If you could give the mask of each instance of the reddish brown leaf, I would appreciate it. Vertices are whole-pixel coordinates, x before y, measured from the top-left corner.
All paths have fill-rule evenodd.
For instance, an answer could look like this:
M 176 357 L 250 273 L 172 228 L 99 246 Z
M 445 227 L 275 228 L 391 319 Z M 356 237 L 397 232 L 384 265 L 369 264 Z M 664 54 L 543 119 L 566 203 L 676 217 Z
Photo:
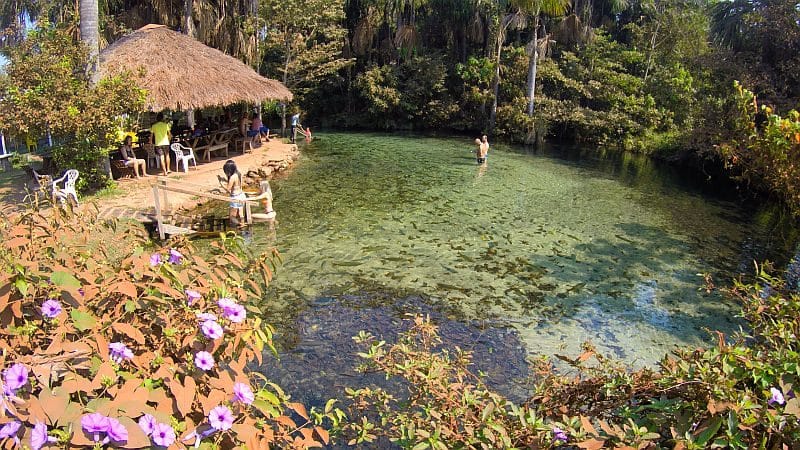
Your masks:
M 314 430 L 320 437 L 322 441 L 325 445 L 329 444 L 330 439 L 329 432 L 323 428 L 319 426 L 314 426 Z
M 228 398 L 224 391 L 217 389 L 212 389 L 206 397 L 200 399 L 201 405 L 203 409 L 204 415 L 208 415 L 213 408 L 217 406 Z
M 192 377 L 186 376 L 183 385 L 176 379 L 171 379 L 168 385 L 174 397 L 178 411 L 183 415 L 188 415 L 191 411 L 191 406 L 194 400 L 196 388 L 196 382 Z
M 134 299 L 138 297 L 138 291 L 136 285 L 129 281 L 123 281 L 116 284 L 111 288 L 111 292 L 116 292 L 127 296 Z
M 582 426 L 583 430 L 592 435 L 597 435 L 597 432 L 593 425 L 592 425 L 590 420 L 586 417 L 581 415 L 580 419 Z
M 300 403 L 296 402 L 292 403 L 288 403 L 287 406 L 294 410 L 296 412 L 302 417 L 307 420 L 309 420 L 309 417 L 306 409 L 304 405 Z
M 115 322 L 112 326 L 113 329 L 118 332 L 129 337 L 141 345 L 145 345 L 145 337 L 143 333 L 137 328 L 127 323 L 119 322 Z
M 276 418 L 275 421 L 284 426 L 290 429 L 296 429 L 297 427 L 296 423 L 290 418 L 286 416 L 283 415 Z
M 104 361 L 100 366 L 92 382 L 92 389 L 95 390 L 100 389 L 103 385 L 104 379 L 111 379 L 111 384 L 115 384 L 118 378 L 118 377 L 112 365 L 109 361 Z
M 41 402 L 45 413 L 49 419 L 49 423 L 54 424 L 59 417 L 63 414 L 70 402 L 69 397 L 67 393 L 59 390 L 57 395 L 44 387 L 38 397 Z
M 118 418 L 119 422 L 128 430 L 128 440 L 120 447 L 129 449 L 144 448 L 150 448 L 151 444 L 150 439 L 138 425 L 138 424 L 128 417 L 122 416 Z

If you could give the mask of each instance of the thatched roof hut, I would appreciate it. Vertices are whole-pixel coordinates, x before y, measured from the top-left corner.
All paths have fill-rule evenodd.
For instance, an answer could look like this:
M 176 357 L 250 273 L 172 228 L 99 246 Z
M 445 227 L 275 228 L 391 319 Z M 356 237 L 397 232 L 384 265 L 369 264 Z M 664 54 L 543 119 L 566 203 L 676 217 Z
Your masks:
M 266 100 L 291 101 L 292 94 L 282 83 L 261 76 L 251 68 L 239 60 L 183 34 L 171 30 L 165 26 L 152 24 L 143 27 L 111 44 L 100 53 L 99 76 L 104 77 L 130 71 L 139 86 L 148 90 L 146 106 L 152 110 L 200 108 L 233 104 L 239 102 L 259 103 Z

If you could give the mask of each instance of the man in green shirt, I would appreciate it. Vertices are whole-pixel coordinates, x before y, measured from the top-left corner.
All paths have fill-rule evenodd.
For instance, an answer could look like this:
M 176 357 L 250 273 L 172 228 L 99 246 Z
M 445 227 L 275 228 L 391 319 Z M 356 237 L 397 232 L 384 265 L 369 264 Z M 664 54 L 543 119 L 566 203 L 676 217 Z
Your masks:
M 152 125 L 150 129 L 151 133 L 150 141 L 154 146 L 155 153 L 159 156 L 163 173 L 165 176 L 170 172 L 169 169 L 170 163 L 169 148 L 172 136 L 171 135 L 171 128 L 170 124 L 164 121 L 163 113 L 159 113 L 157 116 L 157 122 Z

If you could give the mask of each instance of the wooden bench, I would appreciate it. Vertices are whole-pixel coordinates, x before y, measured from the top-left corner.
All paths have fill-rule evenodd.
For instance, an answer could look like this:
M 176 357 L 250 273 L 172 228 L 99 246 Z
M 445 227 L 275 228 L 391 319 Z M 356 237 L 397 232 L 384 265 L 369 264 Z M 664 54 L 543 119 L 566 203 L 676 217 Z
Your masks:
M 230 142 L 230 134 L 229 130 L 224 132 L 220 132 L 210 136 L 207 144 L 198 148 L 203 150 L 203 154 L 202 158 L 209 162 L 211 159 L 211 155 L 213 152 L 222 151 L 227 159 L 228 155 L 228 149 Z
M 118 158 L 109 159 L 113 177 L 117 179 L 125 177 L 135 177 L 136 173 L 133 166 L 126 166 L 124 160 Z

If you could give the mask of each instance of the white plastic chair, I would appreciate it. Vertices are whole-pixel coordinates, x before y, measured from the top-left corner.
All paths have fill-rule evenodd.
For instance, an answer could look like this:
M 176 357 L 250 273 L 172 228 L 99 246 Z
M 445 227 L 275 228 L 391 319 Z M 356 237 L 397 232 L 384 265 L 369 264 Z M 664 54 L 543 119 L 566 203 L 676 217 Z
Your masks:
M 179 162 L 183 162 L 184 168 L 184 172 L 188 173 L 188 161 L 192 161 L 194 165 L 195 169 L 197 169 L 196 159 L 192 148 L 183 146 L 179 143 L 173 143 L 170 147 L 175 157 L 176 165 L 176 169 L 180 168 Z
M 75 184 L 79 176 L 79 171 L 74 169 L 68 169 L 61 178 L 52 181 L 52 186 L 54 198 L 57 198 L 61 203 L 63 207 L 70 196 L 75 202 L 75 206 L 79 205 L 77 194 L 75 188 Z M 61 188 L 57 184 L 63 182 L 65 187 Z
M 146 152 L 147 158 L 147 166 L 150 167 L 160 168 L 160 158 L 155 152 L 153 144 L 144 144 L 143 146 Z

